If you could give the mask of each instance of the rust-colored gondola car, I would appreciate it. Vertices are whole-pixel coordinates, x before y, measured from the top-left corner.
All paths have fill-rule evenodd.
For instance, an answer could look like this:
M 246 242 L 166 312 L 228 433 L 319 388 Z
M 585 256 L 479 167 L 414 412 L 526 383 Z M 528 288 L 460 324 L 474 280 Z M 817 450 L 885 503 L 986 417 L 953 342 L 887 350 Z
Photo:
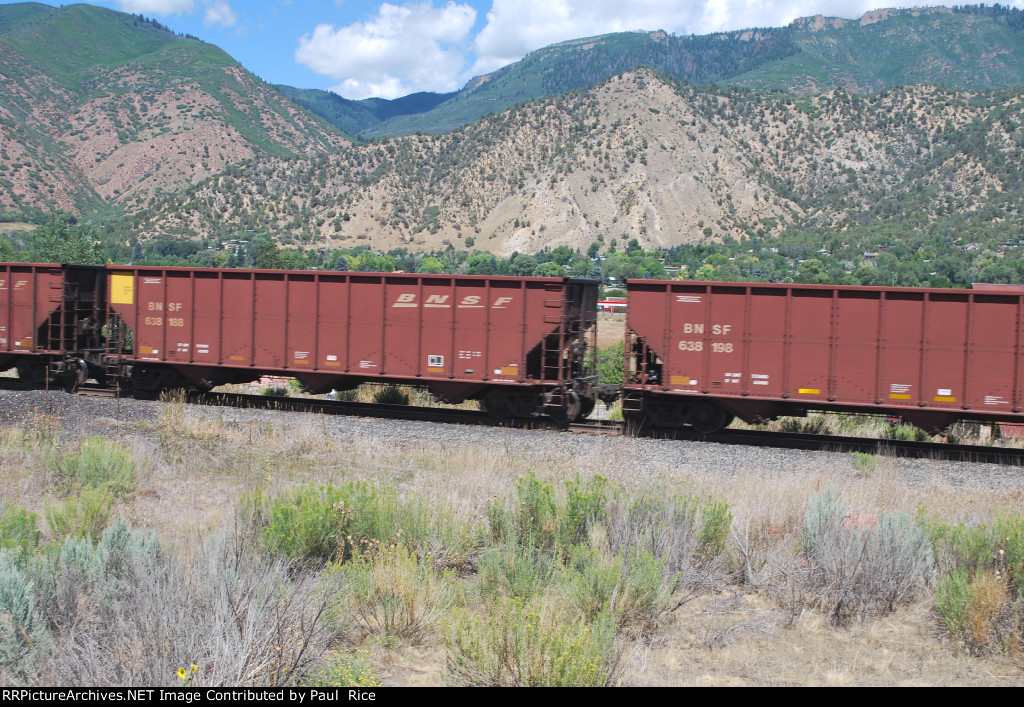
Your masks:
M 637 280 L 628 282 L 627 352 L 623 404 L 625 416 L 660 426 L 690 425 L 700 431 L 717 431 L 736 416 L 750 422 L 818 410 L 854 412 L 888 412 L 926 429 L 942 429 L 957 420 L 1014 421 L 1024 420 L 1024 292 L 1002 291 Z
M 110 310 L 114 329 L 132 342 L 124 374 L 137 389 L 153 391 L 187 382 L 202 388 L 233 382 L 249 382 L 262 375 L 293 376 L 314 392 L 348 389 L 368 380 L 421 385 L 448 402 L 482 398 L 491 412 L 499 416 L 548 414 L 572 420 L 593 408 L 593 366 L 598 282 L 589 280 L 374 273 L 200 269 L 108 266 Z

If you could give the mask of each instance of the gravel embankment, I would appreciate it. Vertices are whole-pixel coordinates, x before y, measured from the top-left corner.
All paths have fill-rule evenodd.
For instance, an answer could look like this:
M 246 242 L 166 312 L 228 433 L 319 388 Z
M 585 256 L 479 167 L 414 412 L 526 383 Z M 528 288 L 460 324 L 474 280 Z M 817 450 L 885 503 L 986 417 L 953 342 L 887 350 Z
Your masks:
M 449 444 L 459 444 L 486 449 L 500 447 L 523 454 L 542 448 L 547 456 L 571 469 L 573 460 L 587 459 L 589 469 L 607 459 L 608 463 L 659 472 L 682 469 L 699 476 L 714 475 L 725 480 L 734 475 L 762 468 L 775 484 L 781 477 L 836 474 L 848 479 L 855 470 L 850 455 L 676 441 L 601 436 L 549 431 L 465 426 L 341 416 L 316 416 L 316 423 L 340 446 L 370 437 L 382 447 L 412 449 Z M 97 398 L 42 391 L 0 391 L 0 427 L 32 428 L 45 416 L 68 442 L 89 434 L 146 435 L 147 426 L 138 423 L 155 423 L 166 409 L 166 403 L 125 399 Z M 967 492 L 975 489 L 1019 499 L 1024 498 L 1024 467 L 890 458 L 885 462 L 889 471 L 894 472 L 910 486 L 937 483 Z M 187 406 L 188 415 L 216 414 L 227 426 L 269 422 L 287 428 L 309 425 L 310 414 Z

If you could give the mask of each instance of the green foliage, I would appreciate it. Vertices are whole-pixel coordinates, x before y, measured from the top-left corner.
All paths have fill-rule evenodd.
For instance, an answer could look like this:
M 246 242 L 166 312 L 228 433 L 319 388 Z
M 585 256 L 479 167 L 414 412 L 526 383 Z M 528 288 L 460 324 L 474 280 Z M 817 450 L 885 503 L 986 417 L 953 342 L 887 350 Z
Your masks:
M 449 569 L 438 575 L 434 570 L 432 563 L 399 541 L 370 553 L 359 556 L 344 566 L 343 572 L 351 592 L 351 605 L 362 626 L 372 635 L 391 643 L 400 641 L 418 643 L 430 628 L 449 612 L 455 601 L 454 572 Z
M 935 600 L 936 610 L 942 619 L 950 636 L 956 639 L 971 655 L 982 655 L 994 652 L 1018 654 L 1022 637 L 1021 630 L 1024 625 L 1024 599 L 1014 598 L 1005 579 L 996 572 L 988 570 L 971 575 L 965 570 L 957 568 L 938 580 L 935 590 Z
M 33 554 L 41 543 L 42 535 L 37 526 L 38 522 L 38 516 L 21 507 L 10 504 L 4 504 L 0 518 L 0 547 L 9 557 L 22 561 Z
M 266 552 L 293 560 L 322 563 L 334 560 L 342 561 L 352 554 L 352 542 L 348 540 L 351 532 L 353 509 L 345 504 L 342 491 L 331 487 L 298 486 L 291 489 L 283 498 L 271 500 L 266 506 L 267 518 L 259 534 L 261 546 Z M 264 506 L 264 500 L 256 494 L 245 501 L 255 507 Z
M 132 457 L 121 445 L 98 436 L 92 436 L 83 440 L 77 451 L 69 451 L 60 455 L 54 460 L 53 468 L 58 485 L 65 494 L 77 493 L 83 489 L 105 490 L 115 498 L 125 498 L 134 494 L 138 483 L 138 473 L 136 464 Z
M 598 357 L 599 367 L 599 382 L 604 384 L 619 385 L 622 383 L 624 362 L 624 342 L 617 342 L 610 346 L 599 350 Z
M 410 399 L 408 393 L 400 387 L 396 385 L 386 385 L 381 387 L 374 392 L 374 399 L 376 403 L 398 405 L 409 405 Z
M 603 523 L 608 499 L 606 491 L 607 479 L 599 475 L 595 476 L 583 483 L 578 476 L 574 479 L 566 481 L 566 499 L 560 526 L 560 541 L 565 544 L 572 545 L 583 543 L 587 539 L 589 529 L 594 525 Z
M 997 513 L 993 523 L 974 526 L 962 524 L 951 525 L 923 512 L 918 515 L 918 523 L 930 539 L 940 570 L 951 571 L 956 569 L 965 571 L 972 575 L 991 570 L 999 573 L 1012 588 L 1019 592 L 1024 590 L 1024 514 Z
M 862 452 L 852 452 L 851 456 L 854 462 L 854 466 L 860 475 L 866 475 L 874 471 L 877 466 L 877 457 L 873 454 Z
M 113 513 L 113 496 L 104 487 L 99 488 L 84 488 L 76 495 L 65 499 L 59 503 L 46 503 L 43 513 L 49 528 L 55 539 L 61 542 L 67 537 L 83 537 L 93 539 L 98 539 L 111 520 Z
M 679 575 L 668 572 L 666 560 L 644 550 L 634 554 L 611 555 L 609 551 L 577 545 L 573 550 L 562 580 L 565 586 L 565 593 L 586 622 L 595 621 L 599 615 L 604 614 L 621 622 L 651 621 L 664 610 L 679 581 Z
M 549 553 L 541 551 L 532 545 L 521 545 L 515 542 L 505 542 L 499 545 L 486 549 L 479 567 L 480 585 L 483 595 L 491 597 L 512 597 L 526 599 L 542 593 L 548 589 L 554 579 L 559 563 Z
M 465 686 L 594 687 L 606 685 L 614 666 L 615 621 L 605 614 L 590 622 L 582 621 L 540 597 L 528 602 L 513 598 L 492 604 L 487 618 L 460 611 L 445 628 L 447 679 L 450 684 Z
M 417 497 L 401 498 L 396 490 L 390 487 L 350 481 L 339 486 L 296 485 L 277 498 L 269 498 L 260 491 L 249 493 L 241 500 L 237 512 L 241 520 L 255 528 L 263 550 L 273 555 L 304 563 L 322 564 L 331 561 L 344 562 L 356 555 L 374 551 L 400 540 L 410 548 L 424 549 L 429 546 L 434 555 L 456 564 L 473 540 L 466 529 L 452 522 L 444 509 L 433 508 L 424 500 Z
M 58 214 L 46 224 L 37 227 L 30 235 L 25 259 L 34 262 L 48 262 L 74 264 L 100 264 L 104 263 L 102 250 L 93 230 L 76 223 L 75 218 L 62 214 Z

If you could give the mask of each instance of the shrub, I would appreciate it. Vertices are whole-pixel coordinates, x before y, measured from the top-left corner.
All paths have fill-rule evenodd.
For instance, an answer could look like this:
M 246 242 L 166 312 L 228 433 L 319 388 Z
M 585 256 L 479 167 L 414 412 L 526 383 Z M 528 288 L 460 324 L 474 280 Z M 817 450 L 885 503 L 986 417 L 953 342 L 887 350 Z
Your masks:
M 134 494 L 138 481 L 136 464 L 129 454 L 117 443 L 93 435 L 83 440 L 77 452 L 68 452 L 57 457 L 54 465 L 59 487 L 66 494 L 75 493 L 85 488 L 106 489 L 116 498 L 124 498 Z
M 513 542 L 506 542 L 485 552 L 479 570 L 481 591 L 488 597 L 511 597 L 526 599 L 543 592 L 552 584 L 558 564 L 549 554 L 541 551 L 531 545 L 523 546 Z
M 665 559 L 668 574 L 682 573 L 682 582 L 689 585 L 698 582 L 704 568 L 721 555 L 725 547 L 732 516 L 726 503 L 709 497 L 704 499 L 674 495 L 661 496 L 655 494 L 646 494 L 632 500 L 617 499 L 612 503 L 607 516 L 607 531 L 612 552 L 630 554 L 645 551 L 655 557 Z
M 343 561 L 351 554 L 352 548 L 350 538 L 353 509 L 350 505 L 346 505 L 341 492 L 331 486 L 316 487 L 303 485 L 292 488 L 284 497 L 270 500 L 266 513 L 266 522 L 260 530 L 259 538 L 261 547 L 269 553 L 293 560 L 323 563 L 333 560 Z M 252 503 L 259 504 L 262 499 L 253 499 Z
M 361 624 L 370 634 L 390 642 L 399 641 L 418 642 L 429 628 L 451 609 L 454 602 L 453 574 L 450 569 L 439 576 L 434 574 L 432 566 L 400 542 L 367 556 L 358 557 L 344 569 L 352 594 L 352 607 Z
M 574 480 L 566 480 L 567 494 L 565 507 L 560 525 L 561 544 L 572 545 L 582 543 L 587 539 L 589 528 L 595 523 L 603 522 L 607 503 L 606 488 L 607 480 L 598 474 L 584 484 L 577 476 Z
M 981 571 L 971 579 L 965 570 L 955 569 L 946 576 L 940 579 L 935 590 L 936 609 L 945 624 L 950 635 L 955 639 L 972 655 L 982 655 L 992 652 L 1015 654 L 1019 651 L 1021 626 L 1024 621 L 1024 603 L 1020 600 L 1015 601 L 1005 579 L 992 570 Z
M 814 594 L 816 603 L 824 609 L 833 623 L 842 624 L 854 619 L 887 614 L 912 600 L 923 588 L 925 577 L 931 566 L 931 552 L 925 533 L 904 513 L 871 517 L 874 522 L 860 525 L 848 514 L 846 506 L 837 501 L 833 487 L 810 498 L 805 516 L 802 541 L 803 552 L 808 562 L 807 586 Z
M 378 389 L 374 394 L 375 403 L 399 405 L 409 405 L 409 394 L 401 388 L 395 385 L 386 385 Z
M 60 548 L 39 558 L 27 569 L 38 615 L 45 618 L 51 636 L 48 655 L 40 662 L 40 682 L 76 685 L 115 684 L 178 685 L 175 670 L 194 663 L 200 668 L 190 675 L 190 685 L 280 686 L 298 684 L 338 637 L 339 626 L 329 622 L 328 607 L 337 601 L 338 587 L 322 582 L 319 575 L 250 552 L 247 537 L 216 534 L 206 540 L 190 560 L 161 549 L 153 535 L 133 530 L 120 520 L 105 531 L 95 545 L 83 538 L 68 537 Z
M 678 576 L 669 576 L 664 560 L 644 551 L 631 556 L 612 555 L 605 551 L 580 546 L 575 549 L 569 567 L 562 573 L 566 594 L 585 621 L 595 621 L 599 615 L 606 614 L 621 623 L 653 620 L 665 607 L 676 587 Z
M 443 513 L 432 513 L 429 504 L 420 498 L 400 499 L 394 488 L 352 481 L 340 486 L 295 486 L 277 498 L 267 498 L 259 491 L 244 496 L 237 512 L 244 523 L 255 527 L 262 548 L 266 551 L 295 561 L 321 563 L 332 561 L 344 562 L 353 556 L 401 540 L 411 548 L 429 547 L 443 557 L 458 562 L 458 554 L 465 551 L 466 541 L 459 529 L 443 523 L 449 517 Z M 446 541 L 455 552 L 453 558 L 444 546 Z M 439 519 L 440 527 L 435 524 L 434 518 Z
M 610 683 L 616 665 L 615 632 L 616 621 L 607 615 L 602 615 L 592 622 L 580 621 L 548 600 L 538 598 L 529 602 L 513 599 L 493 604 L 487 617 L 460 612 L 450 624 L 445 626 L 446 678 L 451 685 L 476 686 L 532 686 L 565 687 L 601 686 Z
M 25 684 L 35 683 L 38 675 L 38 659 L 46 643 L 46 635 L 38 619 L 30 589 L 30 582 L 18 567 L 10 552 L 0 552 L 0 618 L 2 625 L 0 632 L 0 666 L 6 682 Z
M 289 397 L 291 391 L 288 386 L 269 386 L 262 389 L 261 388 L 260 395 L 270 397 Z
M 36 550 L 41 542 L 42 534 L 37 528 L 38 516 L 21 507 L 5 504 L 0 515 L 0 549 L 6 550 L 14 554 L 10 555 L 20 563 L 32 555 Z
M 113 497 L 104 489 L 82 489 L 78 496 L 65 499 L 59 504 L 47 503 L 43 511 L 52 536 L 62 541 L 67 536 L 81 536 L 98 539 L 110 521 L 113 513 Z

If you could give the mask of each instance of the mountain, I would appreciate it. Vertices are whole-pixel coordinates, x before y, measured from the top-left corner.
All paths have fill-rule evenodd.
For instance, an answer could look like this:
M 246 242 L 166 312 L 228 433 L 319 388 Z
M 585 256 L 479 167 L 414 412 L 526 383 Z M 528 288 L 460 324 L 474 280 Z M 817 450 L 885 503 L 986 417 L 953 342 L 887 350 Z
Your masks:
M 880 239 L 1017 240 L 1024 229 L 1020 165 L 1024 132 L 1020 30 L 1024 13 L 1003 8 L 879 11 L 853 21 L 811 17 L 782 28 L 676 38 L 661 32 L 625 33 L 561 43 L 476 81 L 454 96 L 418 94 L 393 101 L 346 101 L 330 93 L 273 87 L 252 76 L 219 49 L 140 17 L 84 5 L 58 8 L 26 3 L 0 6 L 0 219 L 42 220 L 59 208 L 104 227 L 112 240 L 221 240 L 263 234 L 282 242 L 325 249 L 351 246 L 478 249 L 501 253 L 632 241 L 651 248 L 785 235 L 801 258 L 837 238 L 850 248 Z M 332 116 L 360 135 L 386 128 L 429 129 L 359 145 L 310 111 Z
M 758 92 L 740 87 L 697 87 L 643 69 L 612 78 L 587 91 L 534 101 L 446 134 L 408 136 L 351 148 L 309 160 L 265 160 L 252 170 L 229 172 L 175 194 L 138 214 L 131 231 L 156 235 L 234 237 L 245 231 L 274 234 L 286 242 L 329 248 L 369 244 L 376 248 L 438 249 L 450 245 L 508 254 L 564 245 L 585 250 L 593 242 L 637 240 L 647 248 L 799 233 L 813 234 L 820 242 L 826 234 L 930 234 L 942 239 L 1014 238 L 1024 229 L 1024 197 L 1019 169 L 1024 153 L 1024 96 L 1020 89 L 980 93 L 930 87 L 898 87 L 865 97 L 839 90 L 813 96 Z
M 411 106 L 375 121 L 351 120 L 307 106 L 347 132 L 365 139 L 424 132 L 437 133 L 452 130 L 482 117 L 538 98 L 558 95 L 585 87 L 632 69 L 647 67 L 674 79 L 691 83 L 735 85 L 809 95 L 837 88 L 865 95 L 903 84 L 939 85 L 954 88 L 984 90 L 1024 84 L 1024 11 L 998 5 L 873 11 L 855 20 L 817 16 L 797 20 L 785 28 L 758 28 L 700 36 L 676 36 L 660 31 L 619 33 L 564 42 L 532 52 L 518 62 L 470 82 L 465 88 L 426 110 Z
M 4 78 L 0 101 L 0 221 L 4 212 L 24 219 L 60 209 L 78 213 L 113 213 L 140 208 L 160 193 L 172 192 L 236 165 L 266 156 L 285 157 L 329 153 L 350 142 L 330 125 L 292 103 L 277 90 L 254 77 L 220 49 L 191 37 L 178 36 L 154 21 L 89 5 L 74 5 L 56 8 L 34 3 L 0 5 L 0 73 Z

